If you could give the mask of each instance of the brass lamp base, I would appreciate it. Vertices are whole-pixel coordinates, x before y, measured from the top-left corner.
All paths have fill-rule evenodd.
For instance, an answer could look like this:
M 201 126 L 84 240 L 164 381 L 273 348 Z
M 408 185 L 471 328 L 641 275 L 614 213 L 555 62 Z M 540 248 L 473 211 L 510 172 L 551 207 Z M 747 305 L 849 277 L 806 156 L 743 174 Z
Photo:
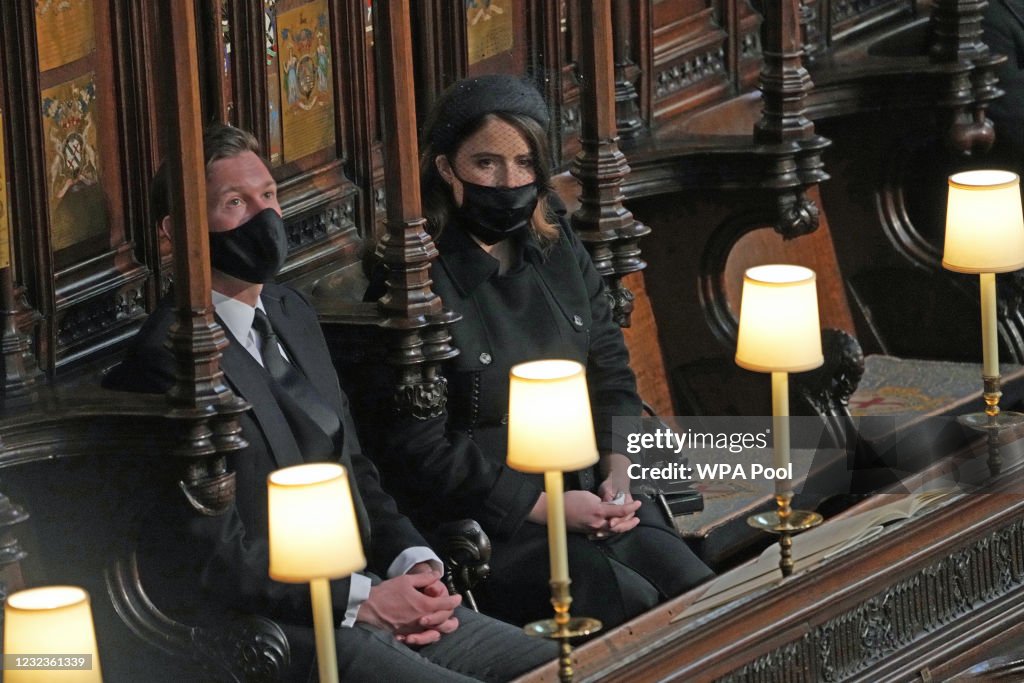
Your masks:
M 535 621 L 523 627 L 524 632 L 530 636 L 541 637 L 558 640 L 560 644 L 559 665 L 559 680 L 563 683 L 571 683 L 574 676 L 571 654 L 572 650 L 570 642 L 572 638 L 589 635 L 602 629 L 602 623 L 597 619 L 586 617 L 571 617 L 568 610 L 572 601 L 569 589 L 570 580 L 558 581 L 553 579 L 550 583 L 552 592 L 551 601 L 555 611 L 555 618 Z
M 781 555 L 779 565 L 783 577 L 788 577 L 793 573 L 794 563 L 792 556 L 792 535 L 814 527 L 822 523 L 823 518 L 818 512 L 790 509 L 791 494 L 776 494 L 778 512 L 763 512 L 751 516 L 746 520 L 750 526 L 769 533 L 778 534 Z
M 822 523 L 823 517 L 818 513 L 812 511 L 798 510 L 791 510 L 789 517 L 784 522 L 777 512 L 766 512 L 755 514 L 748 518 L 748 524 L 763 531 L 779 534 L 786 533 L 798 533 L 814 527 Z
M 1001 411 L 998 404 L 1001 397 L 1000 376 L 991 377 L 983 376 L 984 388 L 983 396 L 986 406 L 984 412 L 977 412 L 958 416 L 957 421 L 966 427 L 987 433 L 988 459 L 987 463 L 991 474 L 995 476 L 1001 472 L 1001 458 L 999 452 L 999 435 L 1002 431 L 1024 424 L 1024 414 L 1011 411 Z
M 552 639 L 573 638 L 589 635 L 598 631 L 603 627 L 601 621 L 588 617 L 571 617 L 566 624 L 560 624 L 554 619 L 547 619 L 535 621 L 528 624 L 522 628 L 528 635 Z

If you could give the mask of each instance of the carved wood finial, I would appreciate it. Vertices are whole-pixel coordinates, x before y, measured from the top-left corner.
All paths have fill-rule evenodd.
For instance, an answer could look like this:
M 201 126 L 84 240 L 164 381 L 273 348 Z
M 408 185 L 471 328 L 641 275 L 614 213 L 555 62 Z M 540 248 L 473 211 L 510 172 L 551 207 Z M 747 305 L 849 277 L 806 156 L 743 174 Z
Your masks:
M 777 188 L 777 217 L 774 228 L 787 239 L 813 232 L 818 227 L 819 209 L 806 193 L 811 186 L 828 178 L 819 154 L 830 142 L 815 133 L 813 122 L 806 115 L 806 100 L 813 87 L 813 82 L 803 63 L 804 56 L 803 35 L 810 19 L 798 0 L 784 0 L 766 4 L 765 11 L 763 55 L 764 61 L 760 76 L 763 106 L 761 119 L 754 126 L 754 141 L 766 147 L 765 153 L 774 159 L 768 170 L 771 179 L 767 186 Z
M 619 137 L 624 140 L 633 139 L 643 132 L 644 126 L 639 107 L 639 96 L 634 84 L 640 74 L 640 70 L 631 57 L 630 33 L 633 28 L 634 21 L 638 21 L 636 9 L 641 9 L 641 14 L 647 9 L 629 0 L 614 0 L 613 8 L 614 14 L 613 39 L 616 115 L 616 127 Z
M 446 404 L 447 387 L 438 371 L 440 364 L 458 354 L 458 350 L 451 346 L 447 326 L 460 318 L 457 314 L 444 310 L 441 300 L 430 288 L 429 268 L 438 251 L 426 230 L 421 207 L 418 167 L 405 161 L 417 158 L 417 140 L 411 45 L 410 8 L 408 0 L 382 0 L 373 8 L 377 41 L 381 100 L 391 104 L 383 108 L 384 160 L 387 194 L 387 231 L 377 249 L 388 269 L 387 290 L 378 305 L 384 317 L 383 327 L 390 332 L 388 361 L 395 368 L 398 380 L 394 396 L 397 409 L 424 418 L 440 414 Z
M 987 3 L 976 0 L 936 0 L 930 16 L 930 41 L 928 53 L 932 62 L 947 65 L 949 77 L 938 103 L 945 114 L 947 142 L 956 150 L 967 155 L 987 151 L 995 141 L 994 127 L 986 115 L 989 103 L 1004 93 L 998 87 L 994 69 L 1007 60 L 1005 56 L 991 54 L 982 39 L 982 11 Z
M 227 511 L 234 499 L 234 474 L 226 470 L 226 454 L 246 445 L 239 432 L 238 413 L 246 406 L 225 384 L 220 367 L 221 352 L 228 342 L 213 313 L 208 234 L 205 172 L 196 36 L 195 7 L 190 3 L 169 3 L 160 7 L 168 38 L 162 44 L 169 67 L 164 74 L 167 105 L 161 110 L 168 146 L 166 157 L 170 190 L 175 273 L 175 299 L 177 318 L 168 338 L 176 359 L 176 384 L 168 394 L 168 400 L 188 425 L 177 453 L 187 461 L 181 487 L 188 501 L 201 513 L 215 515 Z
M 624 327 L 629 327 L 633 296 L 620 282 L 623 275 L 643 269 L 647 265 L 640 257 L 639 238 L 650 233 L 650 228 L 639 222 L 623 204 L 622 181 L 630 170 L 625 158 L 618 146 L 613 55 L 609 49 L 612 44 L 612 15 L 609 0 L 602 0 L 587 4 L 581 11 L 581 34 L 588 43 L 580 52 L 580 68 L 583 81 L 581 110 L 582 120 L 580 139 L 582 149 L 572 163 L 571 172 L 581 183 L 580 208 L 572 215 L 572 225 L 591 254 L 595 267 L 604 276 L 610 293 L 614 318 Z

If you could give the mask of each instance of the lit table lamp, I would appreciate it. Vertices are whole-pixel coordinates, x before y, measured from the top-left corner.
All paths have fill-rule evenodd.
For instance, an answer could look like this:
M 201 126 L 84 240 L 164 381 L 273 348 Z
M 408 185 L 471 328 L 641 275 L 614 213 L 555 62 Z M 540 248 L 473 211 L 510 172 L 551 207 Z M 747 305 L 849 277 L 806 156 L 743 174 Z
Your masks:
M 92 616 L 89 595 L 84 589 L 72 586 L 48 586 L 23 590 L 12 594 L 6 600 L 4 610 L 4 663 L 3 680 L 7 683 L 89 683 L 102 682 L 102 677 Z
M 547 516 L 552 596 L 555 618 L 531 623 L 524 627 L 527 633 L 559 640 L 561 644 L 560 681 L 571 681 L 573 674 L 569 639 L 595 632 L 601 628 L 599 620 L 583 617 L 569 618 L 569 607 L 571 602 L 566 539 L 566 526 L 563 490 L 563 472 L 580 470 L 596 463 L 598 458 L 584 367 L 577 362 L 566 360 L 543 360 L 516 365 L 510 371 L 507 463 L 515 470 L 533 473 L 544 473 L 547 499 Z
M 984 398 L 986 406 L 985 412 L 961 416 L 960 421 L 976 429 L 987 431 L 989 439 L 989 467 L 997 474 L 1001 467 L 998 454 L 998 431 L 1024 421 L 1024 414 L 1000 411 L 998 404 L 1001 396 L 999 371 L 995 273 L 1011 272 L 1024 267 L 1024 219 L 1022 213 L 1019 177 L 1014 173 L 1002 170 L 974 170 L 955 174 L 949 177 L 949 183 L 944 249 L 942 265 L 951 271 L 980 274 Z
M 330 463 L 312 463 L 275 470 L 268 477 L 269 535 L 269 574 L 274 580 L 291 583 L 310 583 L 319 674 L 319 681 L 338 681 L 333 614 L 329 580 L 346 577 L 364 568 L 366 564 L 346 470 L 341 465 Z
M 788 373 L 811 370 L 823 364 L 815 272 L 802 266 L 776 264 L 753 267 L 745 272 L 741 298 L 739 326 L 735 361 L 740 367 L 759 372 L 769 372 L 772 376 L 773 452 L 773 467 L 777 472 L 790 466 Z M 792 483 L 790 477 L 775 477 L 775 494 L 778 512 L 756 514 L 747 520 L 754 527 L 780 535 L 781 560 L 780 565 L 783 576 L 789 576 L 793 569 L 791 549 L 793 534 L 820 524 L 822 517 L 814 512 L 791 509 Z

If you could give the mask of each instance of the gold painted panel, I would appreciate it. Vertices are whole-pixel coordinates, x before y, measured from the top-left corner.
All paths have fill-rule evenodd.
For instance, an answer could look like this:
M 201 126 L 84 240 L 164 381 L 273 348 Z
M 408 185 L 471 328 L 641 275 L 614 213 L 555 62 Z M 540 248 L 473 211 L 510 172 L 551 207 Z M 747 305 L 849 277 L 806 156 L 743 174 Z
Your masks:
M 93 0 L 36 0 L 35 7 L 37 45 L 39 60 L 39 70 L 43 72 L 70 63 L 87 55 L 95 49 L 94 13 Z
M 266 54 L 266 69 L 269 135 L 268 156 L 272 167 L 280 166 L 283 161 L 281 106 L 282 94 L 279 73 L 280 69 L 276 22 L 276 0 L 264 0 L 263 6 L 265 50 Z
M 280 66 L 278 73 L 281 86 L 282 153 L 284 162 L 294 161 L 335 144 L 335 109 L 332 80 L 333 60 L 330 50 L 330 29 L 326 0 L 316 0 L 277 15 L 278 59 Z
M 42 91 L 42 106 L 48 188 L 48 204 L 51 226 L 51 241 L 53 252 L 108 232 L 105 198 L 100 183 L 100 167 L 98 153 L 95 103 L 97 95 L 94 73 L 89 73 Z
M 502 53 L 510 51 L 514 45 L 513 9 L 511 0 L 466 0 L 467 41 L 467 57 L 470 65 Z

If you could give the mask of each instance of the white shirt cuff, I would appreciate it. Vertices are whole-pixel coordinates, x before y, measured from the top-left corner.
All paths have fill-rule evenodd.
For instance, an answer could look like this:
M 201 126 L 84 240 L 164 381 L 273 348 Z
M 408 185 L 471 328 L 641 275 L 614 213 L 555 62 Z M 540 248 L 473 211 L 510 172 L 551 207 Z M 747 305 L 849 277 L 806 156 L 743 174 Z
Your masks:
M 350 577 L 350 587 L 345 615 L 341 623 L 341 627 L 350 627 L 354 626 L 360 606 L 369 598 L 372 582 L 369 577 L 359 574 L 352 574 Z
M 436 554 L 429 548 L 424 546 L 414 546 L 403 551 L 390 565 L 387 573 L 388 579 L 407 573 L 414 565 L 425 561 L 430 562 L 436 571 L 443 572 L 443 564 Z M 369 577 L 359 574 L 352 574 L 350 578 L 350 589 L 344 618 L 340 625 L 344 627 L 351 627 L 355 624 L 359 609 L 363 603 L 369 598 L 372 582 Z
M 406 573 L 416 564 L 426 561 L 430 562 L 436 571 L 443 572 L 443 564 L 440 559 L 429 547 L 423 546 L 414 546 L 406 549 L 396 557 L 389 567 L 387 573 L 387 578 L 393 578 Z

